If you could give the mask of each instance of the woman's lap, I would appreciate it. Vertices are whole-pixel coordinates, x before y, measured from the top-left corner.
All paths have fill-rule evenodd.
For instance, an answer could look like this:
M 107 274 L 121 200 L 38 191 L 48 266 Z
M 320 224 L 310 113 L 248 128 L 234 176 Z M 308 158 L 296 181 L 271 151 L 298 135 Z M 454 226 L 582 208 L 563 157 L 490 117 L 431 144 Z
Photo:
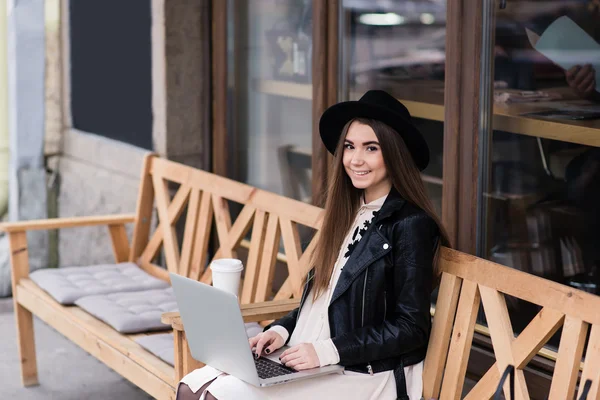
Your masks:
M 339 373 L 285 384 L 259 388 L 244 382 L 230 375 L 222 374 L 216 377 L 208 386 L 208 390 L 217 400 L 239 399 L 241 395 L 245 399 L 251 400 L 288 399 L 313 399 L 324 398 L 333 399 L 337 398 L 350 399 L 395 399 L 395 385 L 392 385 L 393 391 L 384 379 L 374 386 L 372 378 L 368 375 L 351 373 L 343 374 Z M 182 382 L 188 381 L 204 387 L 216 370 L 204 370 L 208 366 L 193 372 L 184 378 Z

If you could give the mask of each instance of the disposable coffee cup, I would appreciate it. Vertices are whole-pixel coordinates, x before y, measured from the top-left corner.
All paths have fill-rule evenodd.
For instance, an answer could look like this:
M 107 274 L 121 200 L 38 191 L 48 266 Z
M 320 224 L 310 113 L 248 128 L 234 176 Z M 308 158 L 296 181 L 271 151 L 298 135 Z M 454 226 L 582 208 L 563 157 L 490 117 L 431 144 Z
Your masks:
M 210 267 L 212 271 L 213 282 L 213 286 L 217 288 L 231 293 L 238 297 L 241 274 L 243 267 L 243 263 L 237 259 L 232 259 L 224 258 L 212 261 Z

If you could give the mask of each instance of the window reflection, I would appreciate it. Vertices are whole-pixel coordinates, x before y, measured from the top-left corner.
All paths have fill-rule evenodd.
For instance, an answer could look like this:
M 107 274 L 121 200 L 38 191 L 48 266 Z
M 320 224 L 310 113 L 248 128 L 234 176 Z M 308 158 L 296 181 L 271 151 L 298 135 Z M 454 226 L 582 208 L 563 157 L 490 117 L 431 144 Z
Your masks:
M 480 166 L 490 179 L 479 201 L 487 201 L 487 214 L 478 234 L 485 235 L 487 241 L 483 255 L 496 262 L 595 294 L 600 294 L 600 98 L 597 90 L 596 71 L 600 70 L 600 3 L 564 0 L 560 1 L 509 1 L 506 9 L 497 12 L 494 54 L 494 115 L 489 164 Z M 538 310 L 527 304 L 510 301 L 509 306 L 515 330 L 519 331 Z
M 230 9 L 228 32 L 229 99 L 231 106 L 228 110 L 228 128 L 231 141 L 237 147 L 231 149 L 232 177 L 257 187 L 303 201 L 311 201 L 311 178 L 310 163 L 312 138 L 312 0 L 228 0 Z
M 446 1 L 376 0 L 343 0 L 342 5 L 340 52 L 341 67 L 340 92 L 341 100 L 360 98 L 369 89 L 383 89 L 397 97 L 408 109 L 429 145 L 431 153 L 431 163 L 422 175 L 430 196 L 439 215 L 441 215 L 442 177 L 443 121 Z

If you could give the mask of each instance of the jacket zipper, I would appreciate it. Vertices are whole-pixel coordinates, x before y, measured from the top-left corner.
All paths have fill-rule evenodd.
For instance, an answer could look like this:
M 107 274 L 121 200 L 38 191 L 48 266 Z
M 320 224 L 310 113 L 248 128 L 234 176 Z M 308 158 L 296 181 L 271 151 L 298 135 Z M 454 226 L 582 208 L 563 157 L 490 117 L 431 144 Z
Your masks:
M 387 311 L 387 302 L 386 291 L 384 291 L 384 320 L 385 322 Z
M 361 327 L 364 327 L 364 323 L 365 303 L 366 291 L 368 272 L 368 267 L 365 271 L 365 276 L 363 290 L 362 306 L 362 310 Z
M 368 267 L 365 271 L 365 277 L 363 289 L 362 308 L 362 312 L 361 327 L 364 327 L 364 323 L 365 303 L 366 291 L 368 272 Z M 374 375 L 372 367 L 370 363 L 367 364 L 367 369 L 368 373 L 372 376 Z

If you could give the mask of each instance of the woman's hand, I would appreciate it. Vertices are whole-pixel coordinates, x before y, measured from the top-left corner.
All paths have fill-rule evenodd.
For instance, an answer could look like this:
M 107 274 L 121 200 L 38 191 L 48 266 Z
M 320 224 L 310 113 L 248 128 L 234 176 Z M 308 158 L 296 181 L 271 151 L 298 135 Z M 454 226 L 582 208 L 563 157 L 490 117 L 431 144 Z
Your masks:
M 259 334 L 249 339 L 250 348 L 252 349 L 254 353 L 256 358 L 260 357 L 264 349 L 266 354 L 270 354 L 280 348 L 284 345 L 284 340 L 281 335 L 271 330 L 267 330 L 269 331 L 259 333 Z
M 580 98 L 592 100 L 596 95 L 596 87 L 595 70 L 591 65 L 587 64 L 582 67 L 578 65 L 571 67 L 566 73 L 566 80 L 569 85 L 577 95 Z
M 283 352 L 280 358 L 282 364 L 299 371 L 319 367 L 320 363 L 319 358 L 312 343 L 303 343 L 292 347 Z

